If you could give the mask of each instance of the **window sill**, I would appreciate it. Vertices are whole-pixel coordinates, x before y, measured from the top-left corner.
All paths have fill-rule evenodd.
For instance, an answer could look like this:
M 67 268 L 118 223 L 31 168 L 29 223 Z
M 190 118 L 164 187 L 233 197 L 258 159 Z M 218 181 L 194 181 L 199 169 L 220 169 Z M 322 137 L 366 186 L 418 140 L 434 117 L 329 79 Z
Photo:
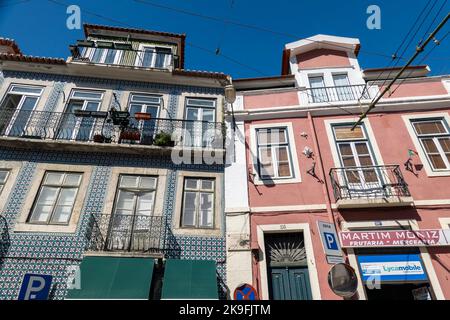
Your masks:
M 254 185 L 265 185 L 269 186 L 281 184 L 286 184 L 301 183 L 301 179 L 299 178 L 278 179 L 273 180 L 269 179 L 266 179 L 262 180 L 256 177 L 255 177 L 254 181 Z
M 173 233 L 177 235 L 196 236 L 215 236 L 217 237 L 222 235 L 222 230 L 217 228 L 213 229 L 205 229 L 187 228 L 183 228 L 177 227 L 179 228 L 173 228 Z
M 32 224 L 20 222 L 19 222 L 15 224 L 14 232 L 24 232 L 51 233 L 75 233 L 76 231 L 76 225 L 44 225 Z

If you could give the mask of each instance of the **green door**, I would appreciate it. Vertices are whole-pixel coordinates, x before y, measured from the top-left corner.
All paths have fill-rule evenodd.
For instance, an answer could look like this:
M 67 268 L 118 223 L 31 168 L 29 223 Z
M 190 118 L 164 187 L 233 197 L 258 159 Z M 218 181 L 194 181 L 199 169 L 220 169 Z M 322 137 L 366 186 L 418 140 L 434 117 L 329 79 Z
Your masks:
M 308 269 L 305 267 L 283 267 L 281 268 L 271 268 L 271 291 L 272 295 L 271 299 L 276 300 L 312 300 Z

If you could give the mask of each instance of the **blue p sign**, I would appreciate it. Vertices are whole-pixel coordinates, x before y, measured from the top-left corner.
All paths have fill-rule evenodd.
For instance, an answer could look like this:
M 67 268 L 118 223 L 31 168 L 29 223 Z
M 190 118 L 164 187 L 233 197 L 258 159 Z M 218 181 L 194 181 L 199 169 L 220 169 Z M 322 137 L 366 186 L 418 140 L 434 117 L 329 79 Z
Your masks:
M 327 248 L 331 250 L 338 250 L 338 247 L 336 239 L 334 235 L 335 234 L 324 232 L 324 236 L 326 241 Z
M 47 300 L 50 291 L 52 279 L 52 275 L 43 275 L 29 274 L 25 274 L 23 279 L 22 286 L 17 300 Z

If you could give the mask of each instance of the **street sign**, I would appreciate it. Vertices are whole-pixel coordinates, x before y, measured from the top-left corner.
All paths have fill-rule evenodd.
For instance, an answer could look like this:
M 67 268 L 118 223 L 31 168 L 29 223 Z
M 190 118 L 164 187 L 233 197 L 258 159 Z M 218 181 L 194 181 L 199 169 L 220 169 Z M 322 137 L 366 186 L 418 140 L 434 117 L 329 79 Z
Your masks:
M 325 257 L 327 258 L 327 263 L 330 264 L 335 265 L 333 264 L 338 264 L 345 263 L 345 259 L 341 256 L 329 256 Z
M 234 292 L 234 300 L 257 300 L 257 292 L 255 288 L 248 284 L 243 284 L 236 288 Z
M 21 288 L 19 293 L 18 300 L 47 300 L 50 292 L 52 279 L 53 277 L 50 275 L 26 274 L 23 279 Z
M 333 256 L 342 257 L 342 252 L 341 250 L 337 233 L 333 224 L 321 221 L 318 221 L 318 227 L 324 251 L 327 256 Z

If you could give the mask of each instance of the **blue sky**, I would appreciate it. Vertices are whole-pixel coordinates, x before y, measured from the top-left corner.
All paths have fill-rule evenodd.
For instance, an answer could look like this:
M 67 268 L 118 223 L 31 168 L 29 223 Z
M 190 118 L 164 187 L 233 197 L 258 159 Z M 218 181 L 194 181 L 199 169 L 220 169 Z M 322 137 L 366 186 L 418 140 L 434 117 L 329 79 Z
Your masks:
M 54 0 L 64 4 L 78 4 L 81 8 L 82 22 L 111 25 L 125 26 L 178 33 L 186 33 L 188 45 L 186 49 L 186 68 L 199 70 L 220 71 L 231 75 L 235 78 L 280 75 L 281 55 L 284 44 L 319 33 L 360 38 L 362 48 L 359 59 L 362 68 L 383 67 L 389 65 L 390 59 L 376 54 L 390 55 L 394 53 L 427 1 L 397 0 L 393 1 L 355 0 L 336 1 L 328 0 L 307 1 L 303 0 L 212 0 L 147 0 L 150 2 L 261 27 L 291 36 L 280 35 L 213 21 L 147 5 L 133 0 L 98 0 L 92 1 Z M 47 0 L 0 0 L 0 36 L 15 39 L 24 53 L 38 56 L 59 57 L 66 58 L 69 54 L 68 46 L 83 37 L 83 30 L 70 30 L 66 28 L 66 7 Z M 424 62 L 431 66 L 432 74 L 450 73 L 450 35 Z M 377 4 L 381 9 L 381 30 L 369 30 L 366 26 L 367 6 Z M 439 0 L 405 55 L 408 59 L 413 53 L 414 45 L 424 33 L 438 9 L 446 0 Z M 450 5 L 447 1 L 435 24 L 450 10 Z M 441 37 L 450 31 L 449 22 L 440 33 Z M 98 15 L 122 22 L 122 24 L 106 20 Z M 222 55 L 213 54 L 219 46 Z M 221 55 L 231 58 L 241 63 L 234 63 Z M 432 42 L 427 49 L 434 47 Z

